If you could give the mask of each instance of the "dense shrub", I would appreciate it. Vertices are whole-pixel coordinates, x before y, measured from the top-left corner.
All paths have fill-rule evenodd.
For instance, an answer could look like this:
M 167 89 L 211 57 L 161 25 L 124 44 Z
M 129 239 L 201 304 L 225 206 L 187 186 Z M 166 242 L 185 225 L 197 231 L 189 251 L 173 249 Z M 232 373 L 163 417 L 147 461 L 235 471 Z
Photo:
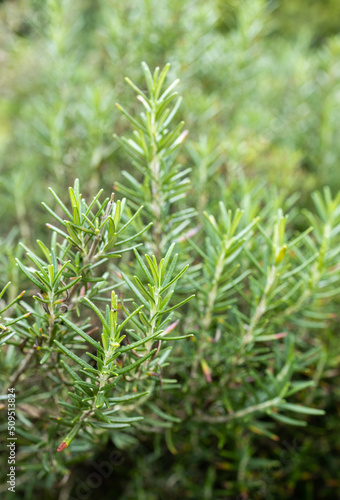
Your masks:
M 233 499 L 336 498 L 340 492 L 338 480 L 339 342 L 337 337 L 339 300 L 340 152 L 336 122 L 339 108 L 340 48 L 335 2 L 314 2 L 311 7 L 287 1 L 276 4 L 262 0 L 192 2 L 188 0 L 127 2 L 74 0 L 25 1 L 0 3 L 1 121 L 0 130 L 1 179 L 1 330 L 2 436 L 7 437 L 7 389 L 16 386 L 16 495 L 20 498 L 91 498 L 100 491 L 102 498 L 136 499 Z M 2 469 L 5 477 L 9 465 L 6 451 Z M 0 491 L 10 496 L 5 479 Z M 300 18 L 307 19 L 300 31 Z

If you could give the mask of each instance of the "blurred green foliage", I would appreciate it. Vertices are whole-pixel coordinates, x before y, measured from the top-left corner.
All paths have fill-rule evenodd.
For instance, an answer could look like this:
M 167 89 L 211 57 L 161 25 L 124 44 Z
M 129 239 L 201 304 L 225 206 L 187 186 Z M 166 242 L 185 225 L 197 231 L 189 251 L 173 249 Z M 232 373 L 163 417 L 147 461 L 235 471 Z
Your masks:
M 340 141 L 338 135 L 340 95 L 340 3 L 336 0 L 293 1 L 235 0 L 129 0 L 122 2 L 111 0 L 5 0 L 0 3 L 0 181 L 1 289 L 11 279 L 10 302 L 21 292 L 22 286 L 14 258 L 22 253 L 16 243 L 21 238 L 28 246 L 46 232 L 41 201 L 46 199 L 47 185 L 62 193 L 78 176 L 85 196 L 93 196 L 102 186 L 108 195 L 117 181 L 122 181 L 121 170 L 132 171 L 129 160 L 111 136 L 124 134 L 129 127 L 115 107 L 117 100 L 134 114 L 139 106 L 132 91 L 123 84 L 126 74 L 143 89 L 140 61 L 145 60 L 151 68 L 171 62 L 170 79 L 180 77 L 179 89 L 184 101 L 179 112 L 191 134 L 179 154 L 179 161 L 192 169 L 191 206 L 214 213 L 220 199 L 233 208 L 243 203 L 247 210 L 254 204 L 254 214 L 272 197 L 284 203 L 297 192 L 296 208 L 311 207 L 311 192 L 328 184 L 334 196 L 340 188 Z M 264 438 L 262 428 L 251 440 L 242 425 L 211 435 L 211 428 L 200 422 L 188 422 L 174 433 L 144 435 L 137 444 L 134 436 L 115 442 L 124 455 L 125 465 L 120 467 L 115 475 L 117 498 L 146 500 L 187 498 L 256 500 L 273 498 L 330 499 L 340 495 L 338 421 L 340 410 L 339 373 L 340 347 L 338 337 L 339 317 L 323 329 L 321 342 L 311 335 L 308 342 L 321 348 L 323 355 L 306 367 L 305 375 L 320 382 L 309 397 L 328 412 L 324 418 L 312 417 L 308 429 L 281 427 L 281 442 Z M 167 396 L 174 412 L 186 404 L 182 393 Z M 296 210 L 292 228 L 307 228 L 300 212 Z M 241 492 L 235 486 L 237 482 L 246 485 Z
M 302 186 L 306 194 L 317 185 L 327 183 L 335 190 L 340 186 L 336 166 L 339 161 L 340 149 L 335 127 L 339 104 L 339 36 L 331 37 L 315 48 L 311 48 L 312 38 L 300 30 L 299 16 L 288 14 L 298 7 L 300 17 L 314 15 L 303 3 L 283 2 L 276 6 L 260 0 L 235 2 L 208 1 L 203 4 L 191 1 L 96 2 L 83 0 L 45 2 L 23 0 L 19 2 L 3 2 L 0 11 L 1 66 L 1 123 L 0 136 L 1 170 L 6 182 L 2 184 L 1 218 L 3 231 L 20 220 L 20 231 L 25 238 L 42 229 L 39 225 L 33 231 L 31 221 L 39 219 L 39 201 L 46 185 L 57 182 L 64 186 L 71 185 L 76 176 L 85 181 L 91 193 L 100 185 L 112 186 L 120 171 L 112 166 L 126 162 L 111 139 L 113 131 L 118 133 L 125 128 L 114 107 L 115 100 L 126 104 L 131 98 L 122 85 L 122 78 L 127 72 L 134 81 L 140 82 L 139 63 L 145 59 L 151 67 L 162 66 L 169 61 L 172 65 L 172 75 L 181 75 L 181 92 L 184 98 L 183 114 L 191 134 L 186 161 L 191 161 L 190 149 L 196 149 L 194 162 L 213 162 L 215 171 L 244 170 L 248 176 L 260 176 L 266 181 L 289 187 Z M 310 32 L 321 34 L 316 24 L 324 17 L 329 18 L 328 30 L 336 18 L 336 4 L 314 3 L 326 16 L 315 15 L 314 23 L 308 23 Z M 277 35 L 278 22 L 283 23 L 285 33 L 293 25 L 294 37 Z M 203 178 L 195 174 L 195 181 L 201 190 Z M 229 29 L 220 29 L 224 23 Z

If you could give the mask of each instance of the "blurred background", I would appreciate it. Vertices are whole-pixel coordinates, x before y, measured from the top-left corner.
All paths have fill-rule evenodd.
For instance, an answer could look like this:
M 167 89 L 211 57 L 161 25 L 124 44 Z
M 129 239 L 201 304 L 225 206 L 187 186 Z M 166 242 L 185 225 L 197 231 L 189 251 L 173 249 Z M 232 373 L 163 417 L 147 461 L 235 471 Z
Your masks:
M 41 206 L 41 201 L 50 202 L 48 185 L 60 194 L 79 176 L 84 194 L 92 195 L 102 186 L 109 195 L 123 168 L 129 169 L 129 160 L 112 137 L 113 133 L 121 134 L 129 130 L 129 125 L 116 108 L 114 102 L 119 102 L 135 114 L 140 109 L 133 91 L 123 82 L 126 75 L 139 85 L 144 86 L 140 63 L 145 60 L 151 68 L 171 62 L 169 81 L 180 77 L 179 91 L 183 98 L 180 114 L 191 134 L 180 152 L 179 161 L 192 167 L 192 203 L 201 211 L 207 204 L 214 205 L 214 196 L 243 175 L 257 183 L 270 184 L 288 195 L 298 192 L 300 205 L 308 206 L 312 190 L 328 184 L 334 193 L 340 188 L 340 143 L 339 132 L 340 88 L 340 0 L 204 0 L 1 0 L 0 5 L 0 238 L 1 242 L 0 263 L 1 284 L 11 280 L 13 298 L 20 290 L 20 280 L 13 258 L 21 252 L 16 245 L 20 239 L 29 246 L 45 233 L 46 214 Z M 307 472 L 302 473 L 296 460 L 288 462 L 290 485 L 302 482 L 303 498 L 335 498 L 334 488 L 338 488 L 339 450 L 338 424 L 340 395 L 338 386 L 334 384 L 326 387 L 331 399 L 332 411 L 312 428 L 305 453 L 293 444 L 293 432 L 290 437 L 290 457 L 295 456 L 295 447 L 308 465 Z M 152 484 L 155 467 L 161 483 L 167 475 L 167 467 L 156 468 L 157 451 L 147 440 L 126 458 L 118 473 L 125 482 L 129 476 L 134 491 L 143 480 Z M 169 453 L 168 468 L 186 469 Z M 145 498 L 141 487 L 138 499 L 164 498 L 151 489 Z M 271 497 L 269 492 L 260 498 L 284 498 L 277 492 Z M 322 483 L 323 492 L 315 494 L 318 481 Z M 200 498 L 189 491 L 187 498 Z M 128 493 L 123 498 L 138 498 Z
M 0 89 L 1 233 L 6 234 L 11 227 L 18 226 L 22 238 L 33 239 L 39 231 L 40 202 L 47 197 L 46 186 L 64 187 L 72 184 L 75 176 L 86 182 L 90 193 L 102 186 L 110 190 L 126 159 L 112 139 L 113 132 L 121 134 L 128 125 L 114 106 L 117 101 L 133 110 L 133 101 L 139 107 L 132 90 L 123 82 L 126 75 L 143 86 L 140 64 L 144 59 L 151 68 L 171 62 L 170 81 L 176 77 L 181 79 L 179 91 L 183 96 L 182 115 L 190 132 L 187 149 L 182 149 L 182 161 L 195 165 L 193 178 L 196 190 L 207 190 L 202 165 L 212 167 L 215 172 L 226 161 L 235 171 L 239 168 L 247 169 L 249 176 L 261 177 L 279 185 L 298 186 L 306 192 L 326 183 L 337 189 L 340 184 L 339 162 L 340 144 L 336 122 L 339 113 L 340 51 L 340 3 L 336 0 L 265 1 L 261 0 L 208 0 L 204 2 L 189 0 L 129 0 L 125 2 L 90 0 L 3 0 L 0 4 Z

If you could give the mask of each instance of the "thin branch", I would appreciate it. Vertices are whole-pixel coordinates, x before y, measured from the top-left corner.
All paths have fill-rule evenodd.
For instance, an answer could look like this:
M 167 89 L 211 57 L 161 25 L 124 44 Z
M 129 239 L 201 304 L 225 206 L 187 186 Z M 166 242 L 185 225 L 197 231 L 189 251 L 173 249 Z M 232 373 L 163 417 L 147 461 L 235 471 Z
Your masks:
M 276 406 L 283 401 L 278 397 L 273 399 L 257 405 L 250 406 L 244 409 L 228 415 L 218 415 L 214 416 L 210 415 L 206 415 L 200 412 L 194 419 L 197 421 L 212 423 L 226 423 L 235 419 L 242 418 L 252 413 Z

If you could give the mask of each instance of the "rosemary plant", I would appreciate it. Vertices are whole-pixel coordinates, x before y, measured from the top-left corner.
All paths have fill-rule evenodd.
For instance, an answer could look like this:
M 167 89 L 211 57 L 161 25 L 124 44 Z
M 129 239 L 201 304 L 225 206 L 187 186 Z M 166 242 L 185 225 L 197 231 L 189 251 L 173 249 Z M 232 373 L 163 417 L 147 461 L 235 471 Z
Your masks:
M 103 189 L 89 198 L 82 195 L 78 178 L 70 188 L 68 202 L 50 188 L 54 206 L 42 205 L 54 222 L 46 224 L 52 235 L 49 243 L 38 240 L 35 252 L 27 243 L 20 244 L 26 255 L 15 260 L 28 292 L 1 305 L 1 378 L 4 389 L 1 399 L 4 407 L 9 391 L 17 387 L 17 429 L 21 477 L 19 487 L 26 490 L 28 500 L 42 480 L 45 488 L 59 483 L 62 499 L 71 491 L 75 464 L 93 456 L 111 442 L 129 452 L 131 442 L 140 443 L 137 459 L 147 439 L 154 445 L 148 459 L 164 472 L 160 458 L 163 435 L 168 452 L 178 458 L 177 479 L 169 486 L 171 498 L 202 498 L 199 471 L 207 469 L 203 498 L 230 498 L 241 493 L 244 499 L 256 486 L 254 472 L 261 462 L 261 443 L 277 442 L 289 426 L 306 427 L 311 419 L 325 414 L 323 406 L 315 396 L 326 362 L 324 354 L 330 341 L 322 331 L 333 317 L 340 286 L 339 252 L 340 194 L 332 195 L 329 188 L 313 195 L 315 212 L 305 211 L 303 221 L 294 196 L 270 196 L 240 173 L 237 179 L 242 185 L 236 197 L 225 189 L 223 199 L 209 203 L 200 182 L 195 206 L 188 169 L 177 162 L 177 150 L 188 135 L 183 122 L 175 123 L 181 100 L 174 90 L 178 80 L 165 87 L 169 65 L 152 73 L 144 62 L 145 91 L 127 79 L 144 111 L 136 116 L 117 103 L 117 107 L 133 126 L 133 138 L 114 136 L 133 161 L 114 185 L 115 193 L 102 200 Z M 132 494 L 127 491 L 122 498 L 143 498 L 144 485 L 155 484 L 158 492 L 164 491 L 154 476 L 150 476 L 150 462 L 139 457 L 138 474 L 132 478 Z M 190 486 L 184 478 L 194 456 L 197 463 Z M 204 167 L 205 174 L 220 167 L 215 155 Z M 0 296 L 6 297 L 7 284 Z
M 185 206 L 181 210 L 175 203 L 186 197 L 189 186 L 189 180 L 186 176 L 190 173 L 190 168 L 184 169 L 176 163 L 174 153 L 183 142 L 188 134 L 187 130 L 182 131 L 184 126 L 183 120 L 171 128 L 182 99 L 174 89 L 180 80 L 175 80 L 168 88 L 162 89 L 170 64 L 166 65 L 161 72 L 158 67 L 152 75 L 147 65 L 143 62 L 142 66 L 148 90 L 148 96 L 127 77 L 127 82 L 135 91 L 144 108 L 139 120 L 130 115 L 123 107 L 116 103 L 117 108 L 125 115 L 135 128 L 133 139 L 115 137 L 121 146 L 127 151 L 140 178 L 124 170 L 122 174 L 127 184 L 116 183 L 119 192 L 131 200 L 133 206 L 139 203 L 145 206 L 143 221 L 145 225 L 150 218 L 153 222 L 151 230 L 147 233 L 148 242 L 156 256 L 173 241 L 176 241 L 190 223 L 190 218 L 194 216 L 195 212 L 194 208 Z
M 17 259 L 17 265 L 30 283 L 33 304 L 21 300 L 19 307 L 21 315 L 5 322 L 1 342 L 7 346 L 2 378 L 6 379 L 4 395 L 19 384 L 25 392 L 17 398 L 23 408 L 29 408 L 35 399 L 42 400 L 35 412 L 42 412 L 47 420 L 44 432 L 29 422 L 24 415 L 21 420 L 23 424 L 18 433 L 26 443 L 22 450 L 27 465 L 21 464 L 21 470 L 39 470 L 42 459 L 47 474 L 66 471 L 64 460 L 56 458 L 55 451 L 61 452 L 81 433 L 90 450 L 90 443 L 107 438 L 109 430 L 121 429 L 141 420 L 141 408 L 161 383 L 164 389 L 175 381 L 163 379 L 161 373 L 169 353 L 168 342 L 186 338 L 191 335 L 170 335 L 179 321 L 172 321 L 172 312 L 187 302 L 192 296 L 175 303 L 171 299 L 177 282 L 186 271 L 187 266 L 175 273 L 177 258 L 172 244 L 159 262 L 154 255 L 141 257 L 137 251 L 141 235 L 150 228 L 151 222 L 138 231 L 134 228 L 143 208 L 139 207 L 131 216 L 124 215 L 126 200 L 114 202 L 114 195 L 100 202 L 102 190 L 88 204 L 81 195 L 78 179 L 69 190 L 70 210 L 52 189 L 50 189 L 58 207 L 56 211 L 43 203 L 44 208 L 56 221 L 58 225 L 46 224 L 53 233 L 49 247 L 38 239 L 39 255 L 24 246 L 29 264 Z M 145 280 L 124 272 L 109 271 L 108 259 L 118 259 L 131 250 Z M 22 294 L 3 308 L 2 313 L 22 298 Z M 44 392 L 34 381 L 39 376 Z M 48 412 L 42 408 L 50 400 Z M 135 408 L 135 416 L 126 415 Z M 103 310 L 101 304 L 110 301 Z M 36 457 L 37 448 L 42 456 Z

